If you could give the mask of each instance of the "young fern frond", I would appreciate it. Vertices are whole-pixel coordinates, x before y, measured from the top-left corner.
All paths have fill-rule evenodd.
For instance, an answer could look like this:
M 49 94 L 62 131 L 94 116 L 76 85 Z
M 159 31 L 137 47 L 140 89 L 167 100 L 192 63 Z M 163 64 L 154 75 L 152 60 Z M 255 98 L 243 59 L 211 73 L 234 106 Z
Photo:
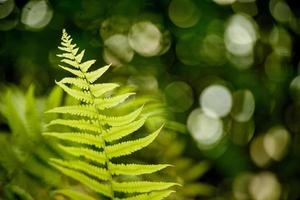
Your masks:
M 104 114 L 104 110 L 114 109 L 119 105 L 125 102 L 134 93 L 129 93 L 114 95 L 107 97 L 106 93 L 112 91 L 120 85 L 113 83 L 94 83 L 109 69 L 109 65 L 93 71 L 89 69 L 95 62 L 95 60 L 82 61 L 85 52 L 84 50 L 79 53 L 79 49 L 73 44 L 70 36 L 69 36 L 64 29 L 60 48 L 64 53 L 57 55 L 62 58 L 63 65 L 59 66 L 77 77 L 66 77 L 56 83 L 69 95 L 80 101 L 80 105 L 76 105 L 57 107 L 47 112 L 52 113 L 63 114 L 72 118 L 54 119 L 47 126 L 62 126 L 73 129 L 69 132 L 58 132 L 55 130 L 44 133 L 44 135 L 56 138 L 63 142 L 58 146 L 73 158 L 69 160 L 51 159 L 50 163 L 64 174 L 80 182 L 95 192 L 114 200 L 159 200 L 164 198 L 173 192 L 169 188 L 178 184 L 169 182 L 131 181 L 119 181 L 118 176 L 129 175 L 133 176 L 153 173 L 163 169 L 169 166 L 164 164 L 152 165 L 115 163 L 114 159 L 123 156 L 131 154 L 149 145 L 158 135 L 162 127 L 147 136 L 124 141 L 124 138 L 132 134 L 142 127 L 146 121 L 146 117 L 140 115 L 143 107 L 138 108 L 131 112 L 121 116 L 111 116 Z M 94 198 L 74 191 L 64 190 L 55 191 L 72 199 L 84 199 L 89 200 Z

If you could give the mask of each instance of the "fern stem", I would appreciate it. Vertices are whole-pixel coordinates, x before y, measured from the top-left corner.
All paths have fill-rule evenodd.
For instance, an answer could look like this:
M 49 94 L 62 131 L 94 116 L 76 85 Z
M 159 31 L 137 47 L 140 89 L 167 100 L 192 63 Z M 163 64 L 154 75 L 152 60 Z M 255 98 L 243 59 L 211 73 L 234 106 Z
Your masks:
M 101 133 L 99 138 L 102 140 L 100 141 L 103 145 L 103 151 L 105 158 L 105 162 L 104 167 L 107 169 L 108 173 L 108 182 L 110 186 L 111 192 L 111 196 L 112 200 L 116 199 L 115 198 L 113 184 L 113 176 L 110 169 L 109 164 L 109 159 L 107 155 L 106 150 L 107 143 L 104 139 Z M 100 110 L 97 107 L 95 103 L 95 95 L 92 93 L 90 84 L 86 76 L 86 73 L 79 67 L 79 69 L 81 71 L 82 75 L 82 77 L 85 81 L 88 87 L 87 90 L 91 97 L 93 105 L 97 114 L 101 114 Z M 69 46 L 70 51 L 73 57 L 73 59 L 76 63 L 80 67 L 80 63 L 76 60 L 76 55 L 72 52 L 72 48 Z M 101 131 L 105 131 L 101 123 L 97 118 L 97 122 Z
M 109 182 L 108 180 L 111 190 L 111 198 L 114 199 L 114 189 L 112 184 L 113 180 L 113 175 L 112 177 L 111 171 L 109 165 L 109 159 L 107 155 L 106 150 L 107 143 L 104 139 L 102 135 L 104 133 L 100 134 L 101 143 L 103 144 L 103 151 L 105 158 L 105 168 L 107 169 L 109 177 Z M 88 90 L 93 102 L 93 105 L 97 114 L 101 114 L 100 110 L 96 107 L 95 101 L 95 97 L 92 92 L 90 86 L 89 82 L 86 77 L 84 72 L 80 69 L 84 76 L 84 80 L 87 82 L 88 86 Z M 97 122 L 101 131 L 104 131 L 103 125 L 101 123 L 97 118 Z

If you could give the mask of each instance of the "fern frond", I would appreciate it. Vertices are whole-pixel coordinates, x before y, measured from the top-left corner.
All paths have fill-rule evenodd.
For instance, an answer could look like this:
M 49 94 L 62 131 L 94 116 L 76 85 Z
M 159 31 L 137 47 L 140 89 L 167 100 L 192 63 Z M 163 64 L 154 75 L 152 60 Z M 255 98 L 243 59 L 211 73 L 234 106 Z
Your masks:
M 130 193 L 141 193 L 150 192 L 158 190 L 164 190 L 176 185 L 179 185 L 175 183 L 163 182 L 159 182 L 141 181 L 133 181 L 129 182 L 113 182 L 113 189 L 119 192 Z
M 69 143 L 66 143 L 70 146 L 58 145 L 63 151 L 71 155 L 72 160 L 51 159 L 51 164 L 64 174 L 80 182 L 94 191 L 102 194 L 110 199 L 117 200 L 117 194 L 122 193 L 137 193 L 130 197 L 123 198 L 123 200 L 160 200 L 172 193 L 172 191 L 167 189 L 177 184 L 176 183 L 139 181 L 133 182 L 120 182 L 116 181 L 119 176 L 133 176 L 153 173 L 170 166 L 165 164 L 152 165 L 132 164 L 113 164 L 111 159 L 131 154 L 149 145 L 158 135 L 162 127 L 147 136 L 127 141 L 122 140 L 127 136 L 135 132 L 143 126 L 147 118 L 141 114 L 143 107 L 135 109 L 123 115 L 116 115 L 115 109 L 120 105 L 128 103 L 129 99 L 134 93 L 126 93 L 116 94 L 112 93 L 110 97 L 104 97 L 106 93 L 112 91 L 120 85 L 113 83 L 94 83 L 109 69 L 110 65 L 89 72 L 90 68 L 97 60 L 90 60 L 82 62 L 85 52 L 84 50 L 78 53 L 79 49 L 72 43 L 72 39 L 64 30 L 60 49 L 64 52 L 59 55 L 68 67 L 59 66 L 77 77 L 65 77 L 60 81 L 56 82 L 67 94 L 80 101 L 79 105 L 72 105 L 54 108 L 46 112 L 67 115 L 71 115 L 72 119 L 54 119 L 47 126 L 61 125 L 67 128 L 78 129 L 80 132 L 47 132 L 43 134 Z M 76 199 L 91 200 L 86 197 L 68 190 L 62 190 L 61 194 Z M 109 114 L 109 110 L 113 110 L 113 114 Z
M 88 149 L 90 148 L 82 147 L 69 147 L 61 145 L 59 145 L 60 148 L 67 153 L 76 157 L 83 157 L 92 161 L 93 161 L 97 162 L 101 164 L 105 164 L 106 161 L 104 160 L 106 159 L 104 153 L 99 151 Z
M 117 175 L 138 175 L 154 173 L 154 172 L 159 171 L 165 168 L 171 166 L 167 164 L 150 165 L 134 164 L 116 164 L 110 163 L 109 165 L 110 171 L 111 169 L 112 174 Z
M 90 196 L 80 192 L 75 191 L 68 189 L 59 189 L 61 190 L 57 190 L 56 189 L 55 194 L 60 194 L 65 196 L 73 200 L 96 200 L 96 199 Z
M 84 173 L 97 178 L 105 181 L 109 180 L 110 177 L 108 172 L 106 169 L 89 164 L 89 163 L 78 160 L 66 161 L 58 159 L 51 159 L 50 161 L 57 164 L 67 168 L 84 172 Z
M 46 132 L 42 134 L 45 136 L 55 137 L 55 138 L 63 140 L 77 143 L 81 144 L 90 145 L 94 145 L 94 146 L 99 148 L 103 148 L 103 144 L 100 139 L 99 135 L 95 135 L 86 133 L 78 132 L 64 132 L 66 133 L 60 132 Z
M 109 158 L 119 157 L 121 156 L 128 155 L 145 147 L 152 143 L 153 141 L 158 135 L 162 128 L 162 127 L 156 131 L 149 135 L 143 138 L 135 140 L 123 142 L 121 143 L 109 146 L 106 147 L 106 153 Z
M 120 139 L 136 131 L 143 126 L 146 120 L 146 117 L 143 117 L 138 120 L 132 122 L 128 124 L 121 126 L 116 126 L 111 128 L 106 132 L 103 133 L 103 137 L 105 141 L 110 142 Z

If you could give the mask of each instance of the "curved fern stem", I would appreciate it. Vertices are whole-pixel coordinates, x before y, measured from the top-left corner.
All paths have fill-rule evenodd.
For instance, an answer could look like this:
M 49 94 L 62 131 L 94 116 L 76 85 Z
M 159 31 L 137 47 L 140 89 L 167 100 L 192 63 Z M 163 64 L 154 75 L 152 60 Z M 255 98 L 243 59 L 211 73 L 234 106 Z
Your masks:
M 102 144 L 104 145 L 103 147 L 103 151 L 105 158 L 105 163 L 104 165 L 108 172 L 108 181 L 110 186 L 111 192 L 111 198 L 113 199 L 115 198 L 113 184 L 113 177 L 111 173 L 111 170 L 109 166 L 109 159 L 107 154 L 106 151 L 107 142 L 103 139 L 103 133 L 99 135 L 99 139 L 100 139 Z M 95 103 L 95 97 L 92 92 L 90 84 L 84 72 L 80 66 L 80 69 L 83 75 L 84 75 L 84 79 L 86 82 L 88 86 L 88 90 L 90 95 L 92 99 L 92 103 L 96 112 L 96 113 L 100 115 L 101 113 L 97 107 Z M 103 126 L 99 120 L 97 119 L 98 124 L 102 131 L 104 132 L 105 130 L 103 127 Z

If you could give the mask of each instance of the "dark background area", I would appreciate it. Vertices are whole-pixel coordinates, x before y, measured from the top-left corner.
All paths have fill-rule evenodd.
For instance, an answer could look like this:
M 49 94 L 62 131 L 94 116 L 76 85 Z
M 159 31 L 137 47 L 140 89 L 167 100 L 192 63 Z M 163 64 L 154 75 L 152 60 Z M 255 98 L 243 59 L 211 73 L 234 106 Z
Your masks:
M 175 133 L 175 140 L 181 140 L 184 144 L 182 151 L 176 155 L 174 159 L 189 159 L 194 163 L 208 161 L 212 164 L 205 174 L 193 181 L 199 183 L 204 183 L 214 188 L 214 192 L 209 192 L 189 197 L 182 195 L 184 199 L 299 199 L 300 195 L 300 69 L 299 63 L 300 53 L 300 6 L 296 0 L 285 1 L 281 0 L 236 0 L 224 5 L 225 0 L 108 0 L 60 0 L 44 1 L 46 6 L 34 9 L 34 4 L 27 6 L 32 1 L 21 1 L 15 0 L 13 10 L 6 16 L 0 19 L 0 86 L 15 85 L 25 91 L 33 83 L 36 87 L 36 93 L 40 96 L 46 96 L 55 84 L 54 80 L 59 80 L 64 74 L 58 66 L 59 60 L 56 56 L 63 27 L 67 30 L 81 49 L 86 49 L 86 59 L 97 59 L 97 67 L 112 63 L 112 68 L 106 80 L 119 81 L 125 84 L 133 83 L 143 93 L 152 95 L 154 91 L 164 97 L 165 103 L 174 120 L 187 126 L 187 133 Z M 222 91 L 231 95 L 231 110 L 223 115 L 214 116 L 212 121 L 198 126 L 189 122 L 188 118 L 195 109 L 202 109 L 200 116 L 207 115 L 205 104 L 201 99 L 206 89 L 214 85 L 222 85 Z M 215 108 L 217 112 L 226 108 L 226 99 L 220 91 L 215 91 L 220 103 Z M 213 131 L 209 128 L 218 124 L 222 124 L 222 136 L 213 136 Z M 241 119 L 233 112 L 234 108 L 241 114 L 254 110 L 247 119 Z M 202 138 L 196 135 L 206 131 L 212 138 L 209 144 Z M 0 17 L 4 3 L 13 0 L 0 1 Z M 39 17 L 41 21 L 35 24 L 31 21 Z M 115 35 L 122 35 L 121 39 L 114 38 Z M 159 148 L 170 148 L 171 144 Z M 47 13 L 52 13 L 50 17 L 45 17 Z M 197 132 L 193 126 L 202 130 Z M 158 51 L 152 49 L 157 45 Z M 105 57 L 105 50 L 109 56 Z M 138 24 L 137 29 L 132 28 Z

